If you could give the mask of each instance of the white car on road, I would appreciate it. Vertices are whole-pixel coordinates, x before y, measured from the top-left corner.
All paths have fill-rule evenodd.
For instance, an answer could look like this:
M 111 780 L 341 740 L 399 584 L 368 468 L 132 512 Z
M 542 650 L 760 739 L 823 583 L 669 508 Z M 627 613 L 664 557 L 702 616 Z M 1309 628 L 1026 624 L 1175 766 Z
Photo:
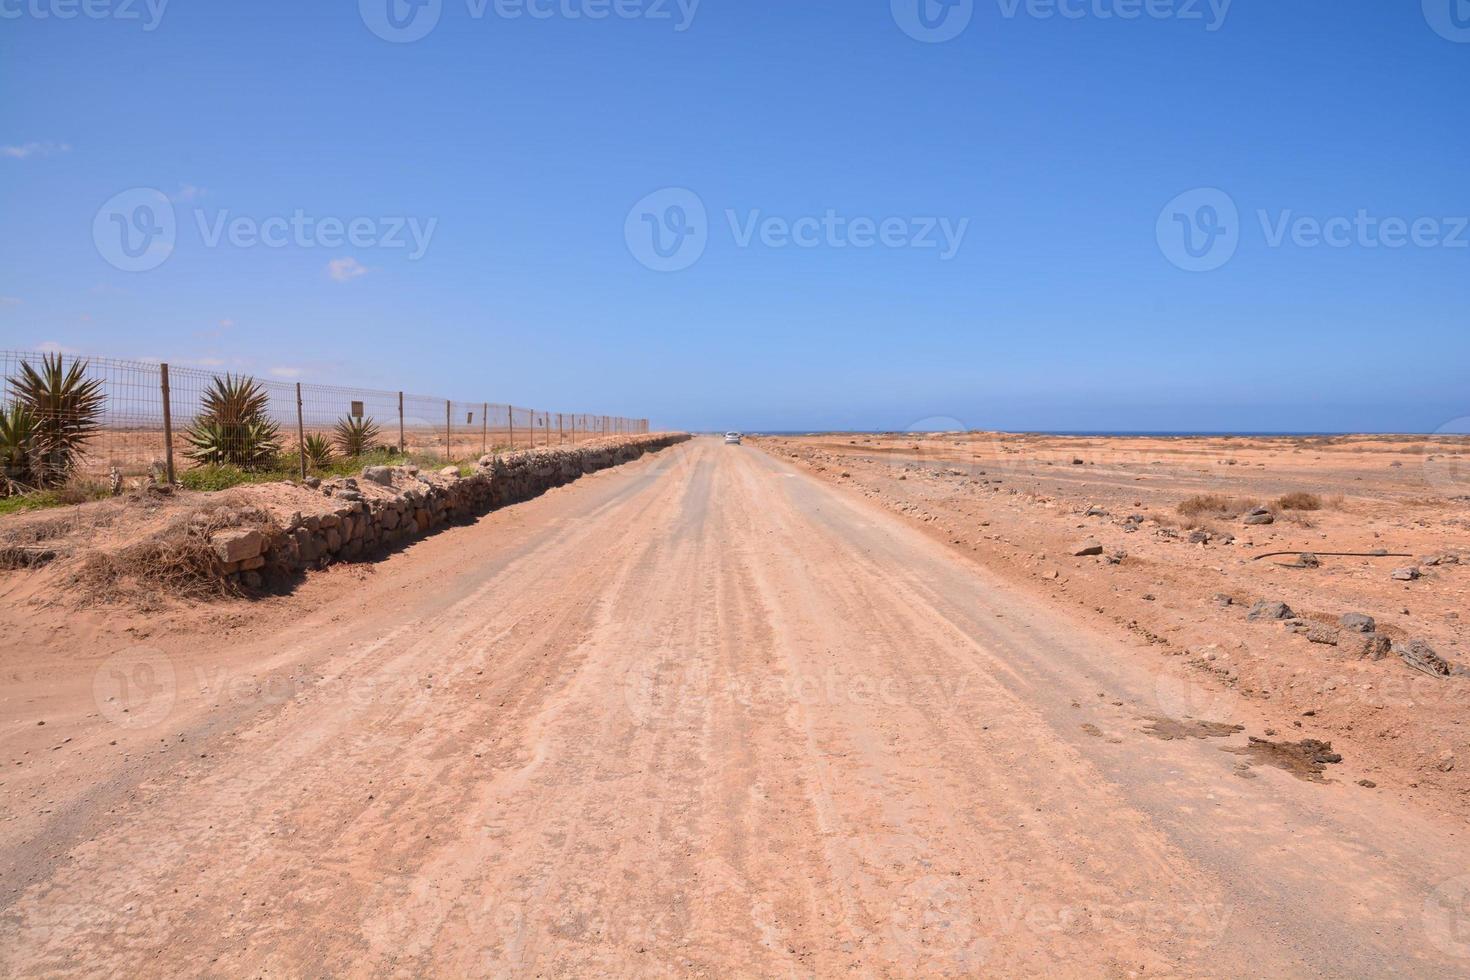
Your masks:
M 741 444 L 741 433 L 732 431 L 726 433 L 724 437 L 725 444 L 730 445 L 737 445 Z

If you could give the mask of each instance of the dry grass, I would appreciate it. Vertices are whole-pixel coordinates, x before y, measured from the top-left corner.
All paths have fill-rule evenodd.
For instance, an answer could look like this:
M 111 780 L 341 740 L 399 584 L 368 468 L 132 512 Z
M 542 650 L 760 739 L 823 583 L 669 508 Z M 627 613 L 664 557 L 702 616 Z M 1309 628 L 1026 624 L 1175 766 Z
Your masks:
M 1176 508 L 1179 514 L 1189 517 L 1211 516 L 1226 518 L 1232 518 L 1248 512 L 1258 505 L 1255 501 L 1243 498 L 1231 497 L 1220 494 L 1204 494 L 1193 496 L 1182 501 Z
M 1295 492 L 1276 498 L 1275 503 L 1276 508 L 1282 510 L 1313 511 L 1321 510 L 1324 505 L 1322 499 L 1315 494 L 1300 492 Z
M 276 529 L 273 518 L 263 510 L 218 504 L 180 515 L 156 533 L 114 551 L 94 551 L 82 557 L 67 582 L 90 602 L 128 602 L 144 609 L 155 608 L 163 598 L 206 600 L 235 594 L 234 588 L 221 576 L 219 561 L 208 540 L 212 532 L 228 527 L 254 527 L 268 534 Z

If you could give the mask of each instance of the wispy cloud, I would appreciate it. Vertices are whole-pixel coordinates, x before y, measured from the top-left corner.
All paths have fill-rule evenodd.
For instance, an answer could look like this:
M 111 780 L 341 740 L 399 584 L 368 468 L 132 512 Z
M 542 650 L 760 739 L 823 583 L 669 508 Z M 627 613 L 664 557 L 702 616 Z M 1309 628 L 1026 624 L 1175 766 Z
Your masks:
M 369 270 L 354 258 L 349 257 L 330 260 L 327 266 L 327 274 L 334 280 L 340 282 L 346 282 L 366 275 Z
M 277 366 L 269 369 L 269 374 L 275 377 L 286 379 L 294 379 L 302 377 L 306 372 L 303 368 L 288 366 Z
M 46 141 L 40 141 L 14 145 L 0 146 L 0 156 L 16 159 L 25 159 L 35 156 L 46 156 L 58 153 L 68 152 L 71 148 L 69 144 Z
M 173 196 L 172 200 L 176 203 L 183 202 L 191 202 L 199 199 L 207 195 L 208 191 L 204 188 L 189 184 L 183 184 L 177 193 Z
M 42 353 L 48 353 L 70 355 L 75 355 L 81 353 L 79 350 L 66 346 L 54 341 L 44 341 L 36 346 L 36 350 Z
M 18 306 L 22 304 L 22 300 L 18 298 L 9 296 L 0 296 L 0 309 Z

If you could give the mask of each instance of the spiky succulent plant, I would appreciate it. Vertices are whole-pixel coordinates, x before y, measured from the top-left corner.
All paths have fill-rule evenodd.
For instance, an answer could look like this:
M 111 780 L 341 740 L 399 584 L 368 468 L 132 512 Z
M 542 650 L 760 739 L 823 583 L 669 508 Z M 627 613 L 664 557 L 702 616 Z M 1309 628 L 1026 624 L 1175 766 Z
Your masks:
M 325 436 L 318 434 L 311 434 L 306 436 L 302 446 L 309 465 L 317 469 L 323 469 L 331 465 L 333 461 L 333 450 L 330 442 Z
M 334 441 L 338 449 L 344 456 L 355 457 L 361 456 L 371 450 L 373 441 L 380 435 L 380 429 L 372 417 L 344 417 L 339 419 L 334 428 Z
M 88 362 L 74 359 L 68 367 L 61 354 L 46 354 L 39 370 L 26 360 L 21 362 L 18 375 L 6 379 L 14 400 L 6 415 L 6 468 L 23 467 L 23 472 L 8 479 L 33 487 L 49 487 L 64 484 L 86 454 L 86 444 L 100 429 L 105 398 L 101 379 L 87 377 Z
M 17 402 L 0 409 L 0 497 L 13 492 L 23 492 L 37 487 L 35 452 L 38 428 L 35 417 L 24 404 Z
M 265 388 L 250 376 L 214 376 L 202 399 L 202 410 L 186 433 L 185 438 L 190 447 L 186 455 L 198 465 L 231 465 L 248 470 L 267 468 L 274 464 L 280 451 L 279 427 L 268 415 L 269 396 Z

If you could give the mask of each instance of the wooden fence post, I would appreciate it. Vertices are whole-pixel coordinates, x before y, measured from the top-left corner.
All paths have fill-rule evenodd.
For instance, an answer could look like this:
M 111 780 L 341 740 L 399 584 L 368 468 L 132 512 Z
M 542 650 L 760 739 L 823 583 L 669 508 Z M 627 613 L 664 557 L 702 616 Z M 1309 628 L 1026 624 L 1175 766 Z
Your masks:
M 488 403 L 482 403 L 482 456 L 488 453 Z
M 398 448 L 400 456 L 406 452 L 405 432 L 404 423 L 404 403 L 403 394 L 400 390 L 398 393 L 398 415 L 400 435 Z
M 303 404 L 301 382 L 296 382 L 296 400 L 300 477 L 303 482 L 307 479 L 307 458 L 304 440 Z
M 514 405 L 508 405 L 508 427 L 509 449 L 514 452 Z
M 160 368 L 161 390 L 164 433 L 164 439 L 166 474 L 167 482 L 172 486 L 175 482 L 175 467 L 173 447 L 169 376 L 169 369 L 167 363 L 161 363 Z

